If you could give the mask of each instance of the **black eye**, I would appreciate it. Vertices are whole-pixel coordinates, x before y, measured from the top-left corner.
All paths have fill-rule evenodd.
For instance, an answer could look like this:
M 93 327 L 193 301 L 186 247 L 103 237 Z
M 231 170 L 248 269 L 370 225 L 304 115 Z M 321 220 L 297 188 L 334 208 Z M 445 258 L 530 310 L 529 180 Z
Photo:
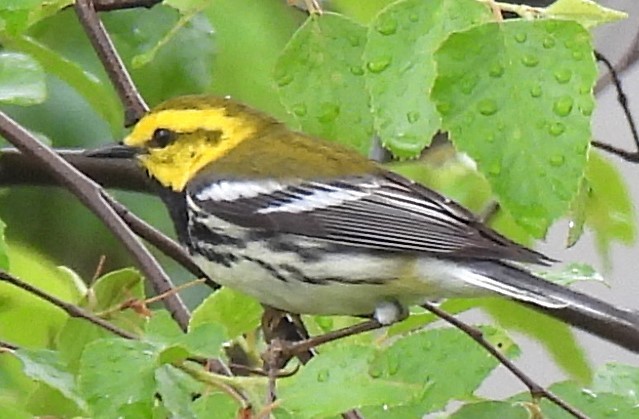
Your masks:
M 157 148 L 161 148 L 165 147 L 175 140 L 176 136 L 174 131 L 162 128 L 159 128 L 154 131 L 152 138 L 149 143 L 149 147 Z

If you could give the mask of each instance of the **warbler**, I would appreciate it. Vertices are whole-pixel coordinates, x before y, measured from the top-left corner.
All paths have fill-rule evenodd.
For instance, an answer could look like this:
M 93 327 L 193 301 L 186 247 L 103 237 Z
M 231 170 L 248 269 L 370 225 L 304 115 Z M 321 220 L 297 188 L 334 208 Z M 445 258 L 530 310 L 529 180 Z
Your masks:
M 243 292 L 276 309 L 301 314 L 372 316 L 384 325 L 403 319 L 410 305 L 441 298 L 499 295 L 532 307 L 639 352 L 639 314 L 622 309 L 535 276 L 526 266 L 530 264 L 550 265 L 552 259 L 512 242 L 481 222 L 467 209 L 434 191 L 394 173 L 343 146 L 291 130 L 273 118 L 227 98 L 198 95 L 170 99 L 150 111 L 133 128 L 123 142 L 91 153 L 100 157 L 136 158 L 157 184 L 174 222 L 178 238 L 202 271 L 214 281 Z

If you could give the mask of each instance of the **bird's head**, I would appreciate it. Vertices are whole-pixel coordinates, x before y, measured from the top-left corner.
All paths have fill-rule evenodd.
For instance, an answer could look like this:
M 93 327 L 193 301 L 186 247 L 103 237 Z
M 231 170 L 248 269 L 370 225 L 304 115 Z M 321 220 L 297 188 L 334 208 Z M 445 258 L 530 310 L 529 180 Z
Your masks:
M 93 151 L 89 155 L 101 157 L 137 158 L 145 169 L 162 185 L 175 191 L 182 191 L 188 181 L 196 175 L 202 168 L 224 156 L 244 141 L 256 135 L 277 122 L 271 118 L 230 99 L 204 95 L 181 96 L 167 101 L 153 109 L 138 121 L 128 136 L 120 143 Z

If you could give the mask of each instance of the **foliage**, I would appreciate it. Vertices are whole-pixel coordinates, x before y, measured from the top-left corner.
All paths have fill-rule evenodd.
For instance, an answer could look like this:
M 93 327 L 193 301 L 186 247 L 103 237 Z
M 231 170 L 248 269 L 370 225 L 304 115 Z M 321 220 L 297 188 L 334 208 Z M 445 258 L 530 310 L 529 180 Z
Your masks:
M 149 9 L 104 13 L 104 21 L 143 95 L 152 104 L 179 94 L 205 91 L 233 96 L 273 114 L 307 132 L 347 144 L 368 155 L 379 143 L 401 161 L 388 166 L 439 190 L 479 212 L 495 197 L 501 206 L 493 227 L 523 243 L 531 244 L 562 216 L 571 219 L 570 244 L 578 240 L 585 226 L 593 231 L 604 257 L 615 240 L 630 244 L 635 238 L 635 216 L 622 178 L 611 164 L 589 147 L 595 68 L 588 28 L 619 18 L 619 14 L 585 0 L 560 0 L 548 9 L 522 10 L 524 18 L 498 22 L 485 3 L 472 0 L 333 1 L 336 12 L 308 18 L 279 0 L 255 2 L 224 0 L 209 2 L 175 0 Z M 227 391 L 229 385 L 242 390 L 256 411 L 272 409 L 276 417 L 329 417 L 357 407 L 368 417 L 411 417 L 444 410 L 452 400 L 462 402 L 453 417 L 527 417 L 539 409 L 550 417 L 566 415 L 548 402 L 532 403 L 525 393 L 503 401 L 482 400 L 475 392 L 499 364 L 481 348 L 455 329 L 428 326 L 436 318 L 418 309 L 409 319 L 379 334 L 356 337 L 330 344 L 295 375 L 278 380 L 278 404 L 263 406 L 268 381 L 261 377 L 221 377 L 205 371 L 193 358 L 228 357 L 232 344 L 241 347 L 249 360 L 256 361 L 265 346 L 255 331 L 262 313 L 256 301 L 228 290 L 217 291 L 195 309 L 188 332 L 182 333 L 165 311 L 146 309 L 142 278 L 132 269 L 114 271 L 87 285 L 70 268 L 57 268 L 45 255 L 11 242 L 8 247 L 0 233 L 0 267 L 135 334 L 138 340 L 124 340 L 10 286 L 0 283 L 0 338 L 21 346 L 17 351 L 0 353 L 0 410 L 13 416 L 146 417 L 234 417 L 240 408 Z M 51 139 L 54 146 L 76 145 L 86 147 L 122 135 L 122 110 L 70 10 L 62 10 L 70 1 L 10 0 L 0 6 L 0 104 L 29 128 Z M 481 306 L 505 329 L 522 331 L 542 343 L 560 366 L 579 382 L 556 383 L 552 388 L 565 400 L 594 416 L 627 417 L 637 414 L 638 369 L 614 363 L 593 374 L 568 326 L 503 302 L 452 300 L 442 306 L 453 314 Z M 85 213 L 62 206 L 63 197 L 11 191 L 4 199 L 1 214 L 20 241 L 30 241 L 46 227 L 42 250 L 75 266 L 87 278 L 97 256 L 110 244 L 103 230 L 84 225 Z M 519 349 L 503 329 L 484 325 L 483 333 L 509 357 L 516 357 Z M 348 319 L 306 318 L 310 327 L 324 331 L 352 322 Z M 587 267 L 575 266 L 560 275 L 563 282 L 597 278 Z M 448 131 L 452 145 L 437 146 L 418 159 L 437 131 Z M 160 225 L 157 206 L 146 214 Z M 148 207 L 147 201 L 130 200 L 131 207 Z M 37 217 L 44 206 L 54 210 Z M 98 237 L 99 247 L 86 245 Z

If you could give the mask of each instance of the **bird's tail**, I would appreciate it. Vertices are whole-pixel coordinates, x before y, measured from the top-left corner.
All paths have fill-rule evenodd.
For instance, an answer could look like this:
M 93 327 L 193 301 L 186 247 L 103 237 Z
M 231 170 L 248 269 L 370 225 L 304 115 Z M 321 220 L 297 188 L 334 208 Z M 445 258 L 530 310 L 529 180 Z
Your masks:
M 507 297 L 590 333 L 624 347 L 639 354 L 639 312 L 613 306 L 605 302 L 538 277 L 523 269 L 509 264 L 492 261 L 482 261 L 478 260 L 470 262 L 469 267 L 474 273 L 491 279 L 503 285 Z

